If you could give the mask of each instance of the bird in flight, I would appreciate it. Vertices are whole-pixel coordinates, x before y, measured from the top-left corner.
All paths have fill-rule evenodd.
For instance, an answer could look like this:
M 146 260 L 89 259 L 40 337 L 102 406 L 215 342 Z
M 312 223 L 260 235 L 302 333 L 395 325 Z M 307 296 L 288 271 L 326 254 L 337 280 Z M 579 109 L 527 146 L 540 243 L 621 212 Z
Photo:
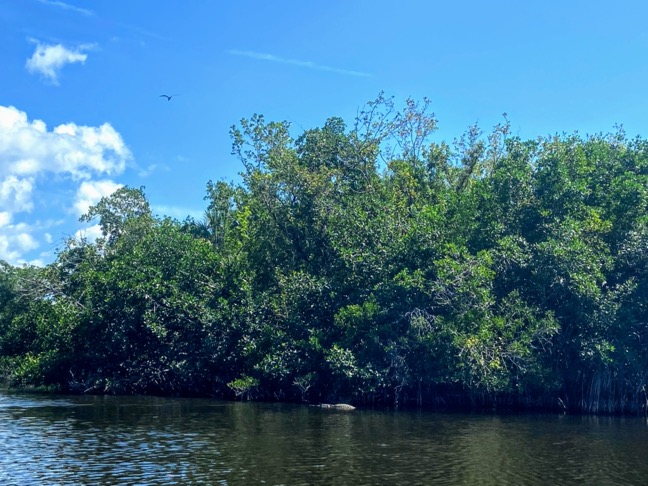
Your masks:
M 166 98 L 168 102 L 169 101 L 173 98 L 171 97 L 177 96 L 176 94 L 172 95 L 161 94 L 160 97 Z

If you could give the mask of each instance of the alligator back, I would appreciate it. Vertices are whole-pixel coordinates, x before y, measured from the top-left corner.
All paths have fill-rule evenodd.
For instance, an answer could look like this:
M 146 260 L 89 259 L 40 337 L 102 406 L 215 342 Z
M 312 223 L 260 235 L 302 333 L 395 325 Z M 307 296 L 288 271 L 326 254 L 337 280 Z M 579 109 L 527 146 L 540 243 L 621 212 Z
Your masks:
M 323 408 L 341 410 L 349 411 L 354 410 L 357 408 L 351 405 L 342 403 L 338 404 L 328 404 L 324 403 L 317 406 Z

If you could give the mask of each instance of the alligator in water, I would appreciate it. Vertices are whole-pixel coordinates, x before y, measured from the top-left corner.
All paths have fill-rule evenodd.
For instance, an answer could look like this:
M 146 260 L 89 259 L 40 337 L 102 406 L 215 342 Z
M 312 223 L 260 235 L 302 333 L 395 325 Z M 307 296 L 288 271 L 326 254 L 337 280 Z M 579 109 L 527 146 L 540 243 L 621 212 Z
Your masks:
M 312 405 L 317 407 L 329 409 L 344 410 L 348 411 L 355 410 L 355 407 L 351 405 L 347 404 L 339 403 L 341 404 L 328 404 L 324 403 L 317 405 Z

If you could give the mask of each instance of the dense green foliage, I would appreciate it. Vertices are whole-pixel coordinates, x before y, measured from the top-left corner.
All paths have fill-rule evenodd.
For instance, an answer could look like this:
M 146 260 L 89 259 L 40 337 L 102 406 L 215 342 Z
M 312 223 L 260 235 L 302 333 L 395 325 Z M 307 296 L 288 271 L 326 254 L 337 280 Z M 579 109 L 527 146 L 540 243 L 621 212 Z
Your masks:
M 450 145 L 431 141 L 437 124 L 427 105 L 409 100 L 401 111 L 382 95 L 363 110 L 350 128 L 338 117 L 293 139 L 288 123 L 269 123 L 257 115 L 232 129 L 233 152 L 244 165 L 241 184 L 208 183 L 204 221 L 159 219 L 152 214 L 142 189 L 123 188 L 93 207 L 83 219 L 100 223 L 104 237 L 95 242 L 70 241 L 46 269 L 3 265 L 0 274 L 0 371 L 16 385 L 54 386 L 64 390 L 101 393 L 166 393 L 312 401 L 346 399 L 361 403 L 555 407 L 591 412 L 641 412 L 648 401 L 648 142 L 618 133 L 594 136 L 560 135 L 525 141 L 510 135 L 507 121 L 485 136 L 475 126 Z

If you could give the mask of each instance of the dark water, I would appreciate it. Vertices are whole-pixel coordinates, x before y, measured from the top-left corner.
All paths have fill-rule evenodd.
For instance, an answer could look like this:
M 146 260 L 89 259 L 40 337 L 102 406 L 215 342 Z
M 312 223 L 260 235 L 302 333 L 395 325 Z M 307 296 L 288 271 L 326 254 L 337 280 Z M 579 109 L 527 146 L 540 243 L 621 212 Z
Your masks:
M 206 399 L 170 399 L 139 397 L 55 397 L 0 393 L 0 485 L 58 484 L 287 484 L 375 485 L 416 484 L 521 485 L 529 484 L 648 485 L 648 426 L 644 419 L 522 415 L 503 416 L 374 411 L 339 412 L 303 406 L 219 402 Z

